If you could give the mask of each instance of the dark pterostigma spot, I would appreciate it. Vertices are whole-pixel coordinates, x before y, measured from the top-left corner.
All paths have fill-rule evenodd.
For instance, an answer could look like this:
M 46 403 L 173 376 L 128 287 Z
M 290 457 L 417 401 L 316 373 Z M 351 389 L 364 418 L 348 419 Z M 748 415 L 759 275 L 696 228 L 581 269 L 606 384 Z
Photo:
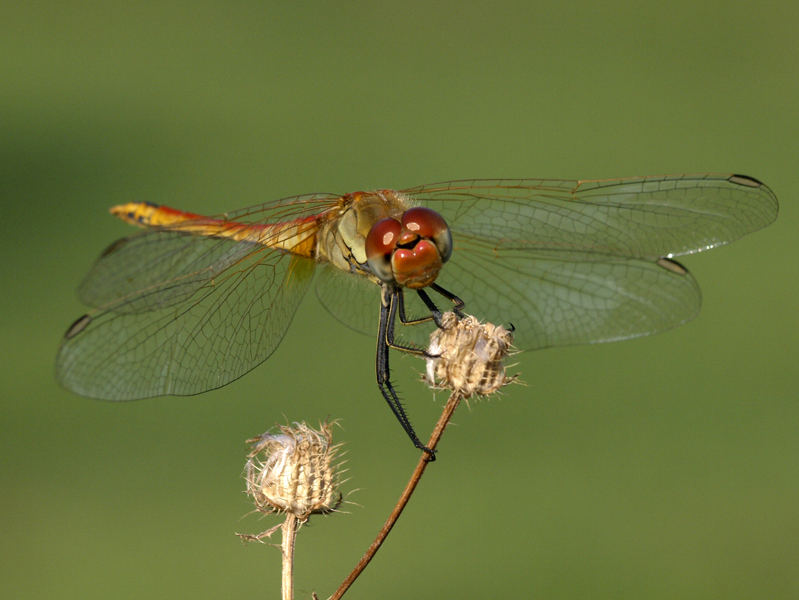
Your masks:
M 729 182 L 740 185 L 756 188 L 762 186 L 763 184 L 762 182 L 752 177 L 738 174 L 734 174 L 728 178 Z
M 678 262 L 672 259 L 663 257 L 657 260 L 657 264 L 661 267 L 680 275 L 686 275 L 688 272 L 687 268 Z
M 103 250 L 100 257 L 104 257 L 117 251 L 128 242 L 126 238 L 122 238 L 113 242 Z
M 85 314 L 80 317 L 70 326 L 65 334 L 65 339 L 70 339 L 76 336 L 86 328 L 93 318 L 89 314 Z

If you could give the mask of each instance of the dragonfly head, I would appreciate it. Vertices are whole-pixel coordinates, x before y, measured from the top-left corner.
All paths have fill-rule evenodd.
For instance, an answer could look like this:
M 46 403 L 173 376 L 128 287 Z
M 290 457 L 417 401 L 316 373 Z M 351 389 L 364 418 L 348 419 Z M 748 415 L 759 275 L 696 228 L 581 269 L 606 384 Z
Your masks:
M 416 289 L 426 287 L 435 281 L 443 264 L 450 258 L 452 251 L 452 237 L 446 222 L 437 212 L 424 207 L 414 207 L 404 212 L 400 220 L 389 218 L 380 219 L 371 228 L 366 239 L 366 248 L 367 262 L 374 275 L 382 281 Z

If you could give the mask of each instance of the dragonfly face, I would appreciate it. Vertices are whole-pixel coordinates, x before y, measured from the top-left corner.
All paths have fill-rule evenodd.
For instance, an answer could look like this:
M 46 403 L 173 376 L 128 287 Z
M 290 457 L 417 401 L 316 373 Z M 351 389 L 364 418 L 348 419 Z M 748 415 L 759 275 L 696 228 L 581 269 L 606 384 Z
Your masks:
M 414 207 L 404 212 L 400 220 L 388 217 L 380 220 L 373 225 L 366 239 L 365 245 L 368 264 L 373 274 L 385 283 L 392 283 L 413 289 L 417 289 L 429 286 L 435 281 L 444 262 L 448 260 L 452 252 L 452 236 L 444 219 L 433 210 L 423 207 Z
M 774 221 L 779 210 L 775 194 L 755 178 L 729 174 L 698 174 L 602 180 L 472 180 L 443 182 L 406 189 L 298 196 L 209 217 L 146 203 L 132 203 L 112 209 L 113 214 L 147 230 L 110 245 L 100 257 L 78 290 L 82 301 L 93 308 L 68 328 L 56 360 L 57 379 L 67 388 L 87 396 L 112 400 L 128 400 L 164 395 L 191 395 L 224 386 L 266 360 L 280 343 L 305 292 L 314 279 L 318 297 L 331 314 L 354 329 L 374 333 L 373 303 L 381 286 L 377 368 L 380 389 L 407 433 L 421 447 L 388 378 L 388 348 L 401 346 L 393 341 L 395 318 L 406 324 L 437 320 L 438 308 L 427 292 L 438 294 L 459 309 L 462 297 L 470 313 L 485 321 L 515 324 L 514 343 L 520 350 L 620 340 L 664 331 L 694 318 L 701 304 L 698 283 L 674 258 L 727 244 Z M 423 328 L 408 327 L 407 341 L 424 344 L 413 332 Z

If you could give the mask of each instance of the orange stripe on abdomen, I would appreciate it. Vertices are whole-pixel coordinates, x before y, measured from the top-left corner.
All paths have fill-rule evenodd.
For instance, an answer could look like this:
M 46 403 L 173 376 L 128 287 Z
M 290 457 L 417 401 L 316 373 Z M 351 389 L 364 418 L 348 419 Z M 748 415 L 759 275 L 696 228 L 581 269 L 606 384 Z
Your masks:
M 115 206 L 110 209 L 111 214 L 130 224 L 146 228 L 151 227 L 183 232 L 204 237 L 211 237 L 258 243 L 273 248 L 278 248 L 306 257 L 313 258 L 316 250 L 316 239 L 318 230 L 317 219 L 313 216 L 284 222 L 269 224 L 249 224 L 216 219 L 167 207 L 144 202 L 135 202 Z

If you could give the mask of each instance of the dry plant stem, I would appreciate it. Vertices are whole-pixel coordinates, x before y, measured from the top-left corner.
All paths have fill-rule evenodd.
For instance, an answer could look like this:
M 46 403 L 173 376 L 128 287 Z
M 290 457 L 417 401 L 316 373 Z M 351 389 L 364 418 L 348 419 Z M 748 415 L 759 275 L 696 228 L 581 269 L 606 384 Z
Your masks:
M 282 526 L 282 540 L 281 544 L 282 556 L 282 600 L 293 600 L 294 596 L 293 583 L 293 569 L 295 542 L 297 532 L 298 520 L 296 516 L 290 513 L 286 513 L 286 519 Z
M 353 570 L 342 583 L 329 600 L 339 600 L 370 562 L 388 535 L 407 504 L 429 462 L 428 455 L 423 452 L 415 469 L 403 492 L 387 520 L 373 542 Z M 434 450 L 460 401 L 462 396 L 457 392 L 453 392 L 450 396 L 427 444 L 428 448 Z

